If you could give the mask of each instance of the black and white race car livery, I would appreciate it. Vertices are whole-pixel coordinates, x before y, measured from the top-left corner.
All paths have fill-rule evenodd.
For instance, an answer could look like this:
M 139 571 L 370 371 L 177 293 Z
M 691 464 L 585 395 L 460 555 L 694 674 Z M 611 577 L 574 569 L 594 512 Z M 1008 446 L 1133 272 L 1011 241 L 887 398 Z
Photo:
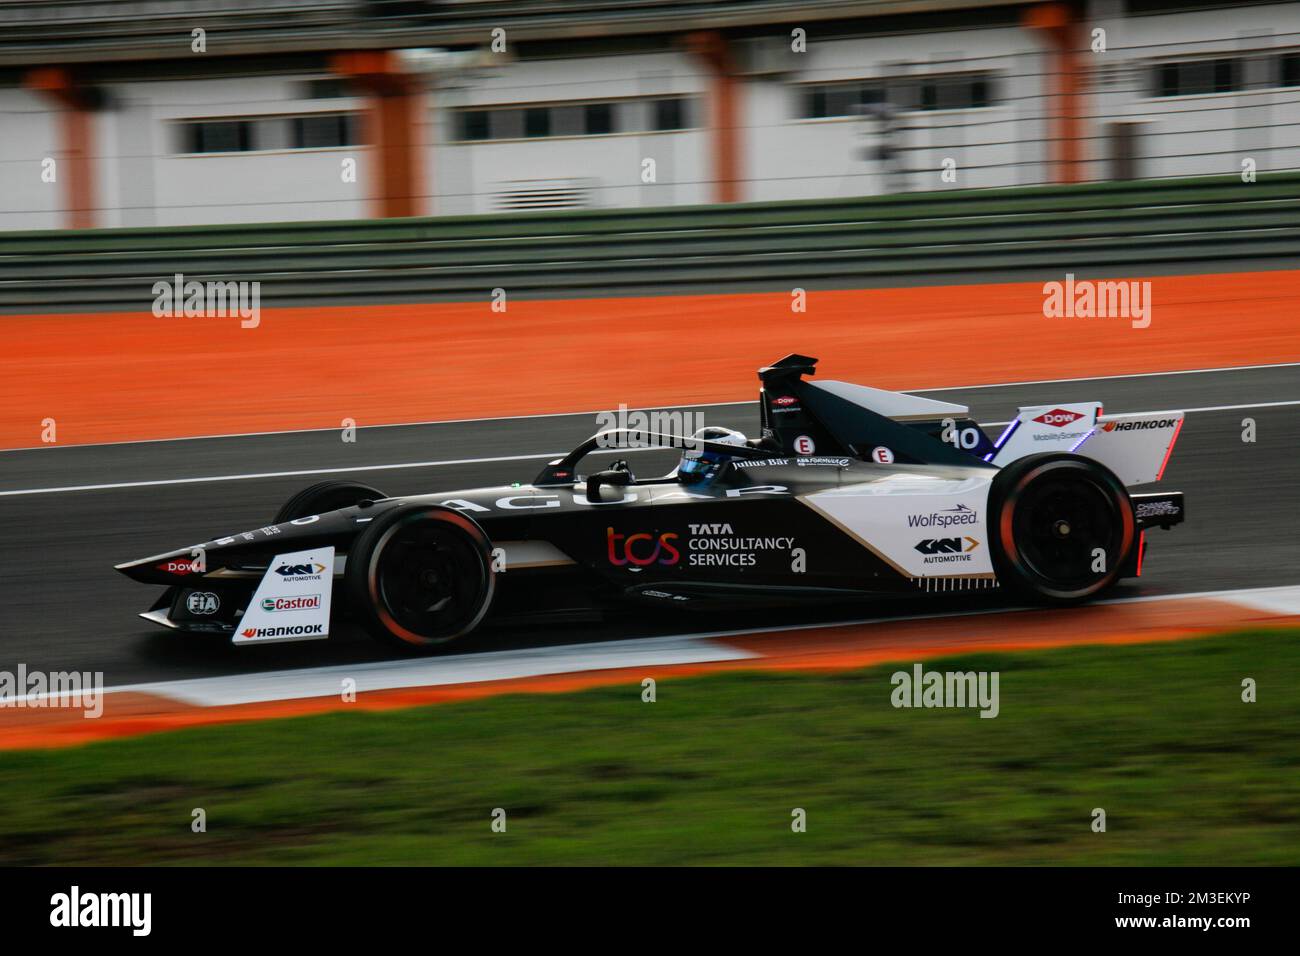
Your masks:
M 1097 402 L 1025 407 L 995 441 L 959 405 L 839 382 L 810 382 L 817 360 L 793 354 L 760 372 L 762 437 L 738 444 L 705 437 L 611 430 L 595 435 L 525 484 L 395 498 L 351 481 L 325 481 L 299 492 L 266 526 L 117 566 L 139 582 L 167 586 L 144 618 L 175 629 L 229 634 L 236 645 L 321 639 L 347 614 L 376 635 L 408 647 L 434 646 L 471 633 L 489 615 L 632 601 L 687 607 L 709 604 L 845 600 L 893 592 L 1003 587 L 1023 599 L 1066 605 L 1096 597 L 1122 578 L 1140 574 L 1145 530 L 1184 521 L 1182 493 L 1130 494 L 1128 487 L 1160 480 L 1184 420 L 1181 411 L 1106 417 Z M 708 481 L 688 480 L 685 467 L 655 478 L 637 478 L 624 460 L 589 475 L 578 470 L 590 452 L 611 447 L 675 447 L 719 463 Z

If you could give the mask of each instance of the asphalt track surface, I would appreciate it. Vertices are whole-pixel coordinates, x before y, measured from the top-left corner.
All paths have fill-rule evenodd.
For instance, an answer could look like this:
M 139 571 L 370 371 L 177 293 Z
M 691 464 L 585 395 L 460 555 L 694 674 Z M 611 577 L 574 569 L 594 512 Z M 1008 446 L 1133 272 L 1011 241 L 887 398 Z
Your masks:
M 361 428 L 354 443 L 345 443 L 337 430 L 107 445 L 52 447 L 0 452 L 0 524 L 7 532 L 0 558 L 0 669 L 103 671 L 107 686 L 398 657 L 397 653 L 361 635 L 345 633 L 321 642 L 235 649 L 224 639 L 160 631 L 137 617 L 158 593 L 118 575 L 112 565 L 263 524 L 295 490 L 325 477 L 353 476 L 394 496 L 531 480 L 548 456 L 564 452 L 598 429 L 594 410 L 583 414 Z M 1108 413 L 1191 409 L 1161 487 L 1188 493 L 1188 523 L 1168 532 L 1151 532 L 1143 579 L 1122 583 L 1113 597 L 1184 593 L 1300 583 L 1300 481 L 1300 366 L 1291 365 L 917 392 L 969 405 L 976 420 L 996 430 L 1021 405 L 1100 399 Z M 1002 606 L 997 595 L 892 599 L 867 605 L 794 608 L 776 613 L 647 617 L 642 608 L 608 618 L 493 625 L 447 653 L 609 640 L 683 632 Z M 757 432 L 757 405 L 749 403 L 690 408 L 706 422 Z M 648 475 L 672 465 L 666 452 L 628 454 L 634 470 Z M 1243 418 L 1255 421 L 1256 442 L 1242 442 Z

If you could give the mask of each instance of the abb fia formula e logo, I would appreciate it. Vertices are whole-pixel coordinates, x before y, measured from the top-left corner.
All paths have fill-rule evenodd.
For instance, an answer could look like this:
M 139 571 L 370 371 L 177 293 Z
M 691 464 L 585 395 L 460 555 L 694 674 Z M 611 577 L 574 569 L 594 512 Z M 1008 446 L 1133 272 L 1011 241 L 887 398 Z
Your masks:
M 668 566 L 677 564 L 680 559 L 680 551 L 673 543 L 680 536 L 672 532 L 665 532 L 657 536 L 647 533 L 637 533 L 629 535 L 619 534 L 611 526 L 607 531 L 608 558 L 611 564 L 617 566 L 626 566 L 645 567 L 655 563 Z
M 1035 422 L 1059 428 L 1069 425 L 1086 416 L 1083 413 L 1057 408 L 1033 418 Z

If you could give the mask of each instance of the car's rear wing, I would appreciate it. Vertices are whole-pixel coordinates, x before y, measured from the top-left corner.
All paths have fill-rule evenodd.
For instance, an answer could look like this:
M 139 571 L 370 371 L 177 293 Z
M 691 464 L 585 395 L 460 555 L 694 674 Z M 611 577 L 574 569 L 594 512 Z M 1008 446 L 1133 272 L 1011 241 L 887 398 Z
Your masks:
M 1098 402 L 1023 407 L 996 441 L 990 461 L 1000 467 L 1028 454 L 1052 451 L 1068 451 L 1093 459 L 1107 466 L 1128 486 L 1160 481 L 1186 419 L 1183 411 L 1148 412 L 1107 416 Z

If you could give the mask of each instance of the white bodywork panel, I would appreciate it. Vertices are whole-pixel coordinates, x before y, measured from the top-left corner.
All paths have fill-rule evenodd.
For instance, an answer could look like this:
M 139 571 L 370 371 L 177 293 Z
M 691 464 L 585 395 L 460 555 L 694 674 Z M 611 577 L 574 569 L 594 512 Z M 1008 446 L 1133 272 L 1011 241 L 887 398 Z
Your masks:
M 1027 455 L 1045 452 L 1069 452 L 1094 428 L 1102 404 L 1094 402 L 1024 407 L 1019 410 L 1016 421 L 1004 436 L 991 462 L 1000 467 Z
M 954 480 L 930 476 L 900 474 L 865 483 L 850 485 L 802 496 L 801 501 L 827 518 L 901 573 L 911 578 L 950 577 L 993 577 L 993 570 L 986 525 L 986 514 L 991 478 L 975 477 Z
M 1159 480 L 1184 422 L 1185 414 L 1181 411 L 1147 413 L 1102 417 L 1094 431 L 1077 450 L 1078 454 L 1091 458 L 1110 468 L 1126 486 L 1150 483 Z
M 1086 402 L 1021 408 L 1016 419 L 1000 439 L 991 463 L 1002 467 L 1024 456 L 1040 452 L 1066 451 L 1095 460 L 1112 470 L 1127 487 L 1159 480 L 1186 415 L 1180 411 L 1154 412 L 1105 416 L 1100 403 Z
M 232 640 L 234 645 L 271 643 L 322 639 L 328 637 L 335 557 L 335 548 L 326 547 L 277 555 L 268 567 L 245 613 L 235 629 Z
M 831 380 L 806 384 L 810 387 L 816 388 L 871 410 L 883 416 L 900 421 L 941 419 L 946 417 L 961 418 L 967 417 L 969 411 L 966 406 L 895 392 Z

